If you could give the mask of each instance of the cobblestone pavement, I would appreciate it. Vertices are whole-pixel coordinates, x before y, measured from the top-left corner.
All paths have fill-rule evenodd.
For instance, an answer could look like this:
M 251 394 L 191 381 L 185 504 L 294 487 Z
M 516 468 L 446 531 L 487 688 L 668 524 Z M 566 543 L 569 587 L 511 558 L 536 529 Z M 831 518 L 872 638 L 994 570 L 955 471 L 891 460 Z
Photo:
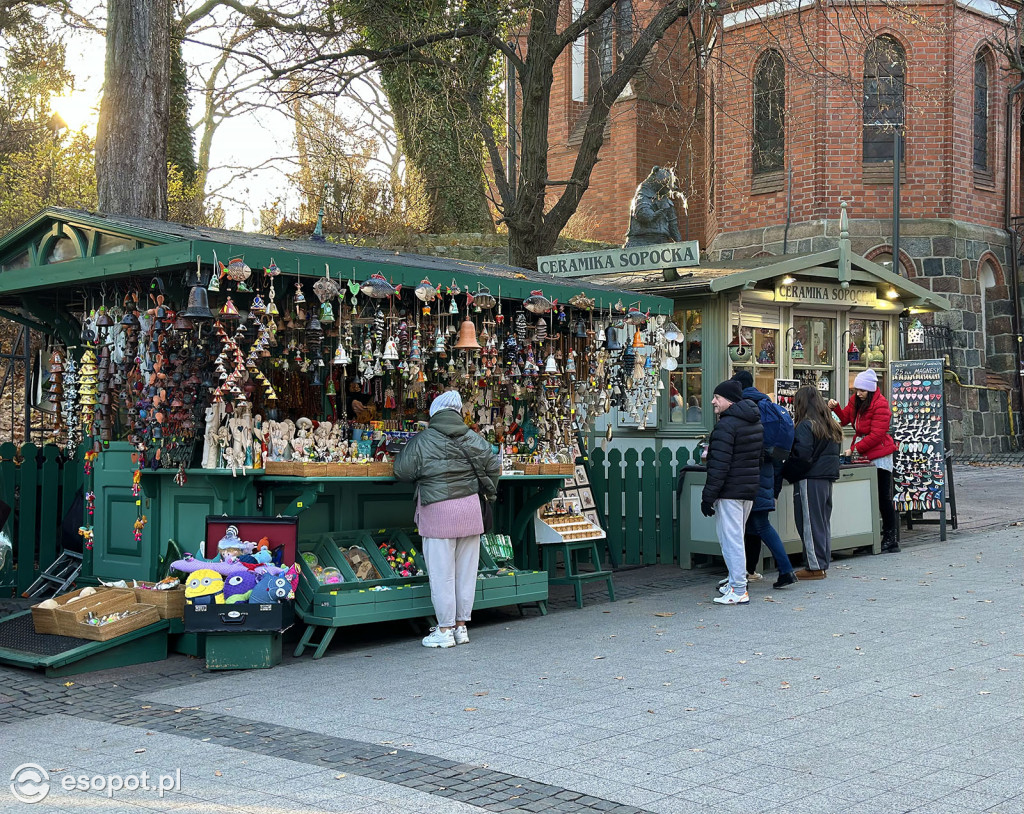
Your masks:
M 961 528 L 942 544 L 935 526 L 919 526 L 905 535 L 903 554 L 838 558 L 825 581 L 773 591 L 768 580 L 752 584 L 750 606 L 725 608 L 711 604 L 719 571 L 652 567 L 618 572 L 615 604 L 595 584 L 582 611 L 557 587 L 549 616 L 480 613 L 469 645 L 442 651 L 423 649 L 401 624 L 341 631 L 325 659 L 288 659 L 274 670 L 207 674 L 200 661 L 178 656 L 164 662 L 59 679 L 0 667 L 0 811 L 53 812 L 342 812 L 590 812 L 850 814 L 961 814 L 1024 811 L 1021 692 L 1024 655 L 1021 588 L 1024 527 L 1009 524 L 1023 516 L 1021 470 L 984 468 L 958 476 Z M 64 791 L 62 778 L 141 775 L 181 782 L 161 797 L 154 791 Z M 50 796 L 34 805 L 18 802 L 8 787 L 10 774 L 23 763 L 36 763 L 51 774 Z

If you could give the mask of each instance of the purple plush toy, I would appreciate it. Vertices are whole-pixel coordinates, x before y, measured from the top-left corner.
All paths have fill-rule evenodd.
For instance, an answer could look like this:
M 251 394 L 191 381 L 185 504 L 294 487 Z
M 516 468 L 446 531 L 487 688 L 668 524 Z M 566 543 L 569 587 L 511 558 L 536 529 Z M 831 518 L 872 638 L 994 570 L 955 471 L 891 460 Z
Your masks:
M 257 583 L 255 574 L 249 572 L 244 573 L 238 573 L 224 579 L 224 596 L 226 604 L 243 603 L 248 601 L 252 591 Z

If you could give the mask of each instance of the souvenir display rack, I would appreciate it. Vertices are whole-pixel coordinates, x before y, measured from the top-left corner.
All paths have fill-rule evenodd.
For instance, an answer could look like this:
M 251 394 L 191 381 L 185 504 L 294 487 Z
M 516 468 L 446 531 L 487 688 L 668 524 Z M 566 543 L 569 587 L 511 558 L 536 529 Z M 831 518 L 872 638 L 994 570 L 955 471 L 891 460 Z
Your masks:
M 299 657 L 309 648 L 314 648 L 313 659 L 321 658 L 339 628 L 363 623 L 433 617 L 426 566 L 421 555 L 417 536 L 411 531 L 394 529 L 377 531 L 357 530 L 323 535 L 320 539 L 301 544 L 303 560 L 296 596 L 296 613 L 307 626 L 294 653 Z M 520 606 L 535 603 L 545 615 L 549 581 L 545 572 L 517 569 L 508 564 L 499 565 L 490 554 L 492 546 L 481 545 L 477 585 L 474 608 L 478 609 L 515 604 Z M 397 574 L 380 550 L 382 542 L 412 555 L 418 573 L 410 577 Z M 358 549 L 373 567 L 360 578 L 346 553 Z

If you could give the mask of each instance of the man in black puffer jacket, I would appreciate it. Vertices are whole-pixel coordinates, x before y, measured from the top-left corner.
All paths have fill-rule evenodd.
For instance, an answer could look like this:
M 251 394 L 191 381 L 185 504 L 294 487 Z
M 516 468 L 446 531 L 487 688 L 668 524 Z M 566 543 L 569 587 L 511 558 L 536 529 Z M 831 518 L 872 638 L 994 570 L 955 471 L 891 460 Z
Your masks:
M 718 420 L 709 440 L 706 484 L 702 494 L 701 510 L 705 517 L 715 516 L 716 531 L 729 572 L 729 591 L 713 600 L 719 604 L 732 605 L 749 603 L 744 544 L 744 529 L 759 488 L 763 433 L 758 406 L 752 401 L 744 398 L 739 382 L 728 380 L 715 387 L 712 404 Z

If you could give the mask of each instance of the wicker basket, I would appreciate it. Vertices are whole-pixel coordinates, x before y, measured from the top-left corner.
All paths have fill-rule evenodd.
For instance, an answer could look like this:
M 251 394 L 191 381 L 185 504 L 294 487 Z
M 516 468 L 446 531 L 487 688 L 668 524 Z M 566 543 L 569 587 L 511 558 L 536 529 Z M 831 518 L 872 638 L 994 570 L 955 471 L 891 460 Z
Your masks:
M 371 462 L 366 465 L 367 470 L 366 473 L 368 477 L 392 477 L 394 473 L 393 463 L 389 462 Z
M 58 624 L 58 608 L 43 608 L 36 605 L 31 608 L 31 613 L 35 632 L 41 634 L 50 634 L 59 635 Z M 69 601 L 77 599 L 85 588 L 81 588 L 72 592 L 53 598 L 63 608 Z M 96 595 L 111 590 L 105 586 L 96 586 Z M 78 602 L 86 602 L 92 598 L 78 600 Z
M 117 609 L 102 607 L 92 612 L 97 615 L 118 612 L 129 611 L 129 616 L 100 626 L 90 625 L 85 621 L 90 611 L 84 608 L 76 611 L 72 614 L 73 622 L 69 622 L 62 627 L 62 635 L 97 641 L 106 641 L 158 622 L 161 617 L 155 605 L 131 603 L 126 607 Z
M 540 474 L 540 465 L 527 463 L 518 465 L 517 468 L 525 474 L 528 475 L 533 475 Z
M 123 611 L 136 604 L 135 595 L 133 589 L 110 589 L 83 600 L 63 606 L 55 612 L 57 619 L 57 635 L 80 637 L 78 630 L 78 617 L 84 619 L 89 612 L 103 614 Z
M 151 605 L 157 609 L 160 618 L 165 619 L 174 618 L 179 619 L 183 618 L 184 613 L 185 591 L 183 585 L 172 589 L 158 590 L 151 588 L 147 589 L 137 587 L 133 589 L 136 601 L 141 604 Z M 145 585 L 152 586 L 156 583 L 148 582 L 137 582 L 138 585 Z
M 329 464 L 320 462 L 304 462 L 301 468 L 301 476 L 309 478 L 319 478 L 327 476 Z
M 265 464 L 265 474 L 270 475 L 291 475 L 293 464 L 289 461 L 267 461 Z
M 539 465 L 539 474 L 544 475 L 555 475 L 560 474 L 560 464 L 554 463 L 543 463 Z
M 572 464 L 564 464 L 558 464 L 558 474 L 565 475 L 575 475 L 575 466 Z

